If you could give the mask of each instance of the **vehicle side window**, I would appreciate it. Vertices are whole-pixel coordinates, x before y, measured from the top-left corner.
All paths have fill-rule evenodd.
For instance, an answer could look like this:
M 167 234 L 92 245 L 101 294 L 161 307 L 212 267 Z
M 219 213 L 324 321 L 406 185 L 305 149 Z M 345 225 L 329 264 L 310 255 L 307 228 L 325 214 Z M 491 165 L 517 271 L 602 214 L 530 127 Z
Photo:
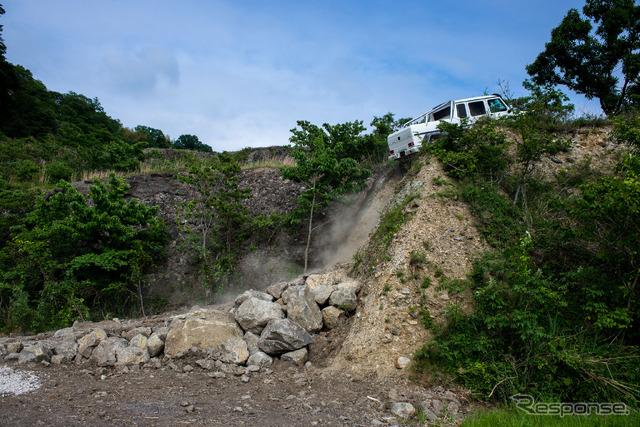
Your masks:
M 492 113 L 496 113 L 508 110 L 506 106 L 501 100 L 497 99 L 489 99 L 488 102 L 490 110 Z
M 466 118 L 467 116 L 467 114 L 465 104 L 457 104 L 456 106 L 457 114 L 458 118 Z
M 450 106 L 447 107 L 433 113 L 433 118 L 435 121 L 450 118 L 451 113 L 451 109 Z
M 477 116 L 486 114 L 486 110 L 485 105 L 483 101 L 475 101 L 477 102 L 472 102 L 468 103 L 471 116 Z

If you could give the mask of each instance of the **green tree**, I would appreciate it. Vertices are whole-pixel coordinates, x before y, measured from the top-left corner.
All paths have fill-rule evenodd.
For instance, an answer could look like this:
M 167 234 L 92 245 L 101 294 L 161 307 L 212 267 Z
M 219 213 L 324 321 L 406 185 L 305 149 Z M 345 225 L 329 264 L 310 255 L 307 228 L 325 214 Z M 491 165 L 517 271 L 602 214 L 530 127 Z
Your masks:
M 146 135 L 146 141 L 149 147 L 156 148 L 170 148 L 171 144 L 170 140 L 164 134 L 161 130 L 141 125 L 137 125 L 134 130 L 145 135 Z
M 546 43 L 544 52 L 540 53 L 534 62 L 525 68 L 535 83 L 541 85 L 564 85 L 590 99 L 595 98 L 599 99 L 602 110 L 608 115 L 616 114 L 628 104 L 631 86 L 638 86 L 640 73 L 640 6 L 636 5 L 634 0 L 587 0 L 583 10 L 584 17 L 575 9 L 570 9 L 560 25 L 552 30 L 550 42 Z
M 177 175 L 180 181 L 193 185 L 199 194 L 181 205 L 178 224 L 191 247 L 197 251 L 205 281 L 205 299 L 208 295 L 210 285 L 214 292 L 218 291 L 227 283 L 235 265 L 235 256 L 249 229 L 248 211 L 241 202 L 250 197 L 250 190 L 240 188 L 238 175 L 241 169 L 227 154 L 221 154 L 217 163 L 209 166 L 193 167 L 187 176 Z
M 298 206 L 290 216 L 290 223 L 297 224 L 304 221 L 308 221 L 307 241 L 305 250 L 304 271 L 308 269 L 308 254 L 314 228 L 314 216 L 324 208 L 343 194 L 360 188 L 371 173 L 368 169 L 362 168 L 353 158 L 344 156 L 351 151 L 345 147 L 349 142 L 343 138 L 347 135 L 354 136 L 361 125 L 356 122 L 342 126 L 327 127 L 330 131 L 329 135 L 321 129 L 304 121 L 299 121 L 297 125 L 301 128 L 292 129 L 293 136 L 289 140 L 295 144 L 290 154 L 296 161 L 296 165 L 281 168 L 283 178 L 304 183 L 306 188 L 297 201 Z
M 540 87 L 526 80 L 522 85 L 530 91 L 530 95 L 514 101 L 522 111 L 518 114 L 507 117 L 504 121 L 510 129 L 516 133 L 516 152 L 515 161 L 519 171 L 517 175 L 517 186 L 513 203 L 517 203 L 520 197 L 522 201 L 523 206 L 527 211 L 527 200 L 526 193 L 528 177 L 532 174 L 541 158 L 545 154 L 556 154 L 562 146 L 563 142 L 549 131 L 566 121 L 575 108 L 572 104 L 564 104 L 569 99 L 566 95 L 550 86 Z
M 95 181 L 88 197 L 91 203 L 68 183 L 62 180 L 55 194 L 37 199 L 34 210 L 27 214 L 23 225 L 14 227 L 10 241 L 1 254 L 3 270 L 0 274 L 0 310 L 4 315 L 4 327 L 40 330 L 69 325 L 76 318 L 86 320 L 88 314 L 122 313 L 132 306 L 131 302 L 138 300 L 142 307 L 142 282 L 139 275 L 160 256 L 167 237 L 166 226 L 157 215 L 158 207 L 149 207 L 134 200 L 126 201 L 124 197 L 129 187 L 112 175 L 108 183 Z
M 6 48 L 2 35 L 3 26 L 1 24 L 0 26 L 0 61 L 4 61 L 5 60 Z M 5 10 L 0 3 L 0 16 L 5 14 Z
M 196 151 L 207 152 L 212 152 L 212 148 L 207 145 L 202 143 L 196 135 L 183 134 L 172 144 L 172 148 L 179 149 L 183 149 Z

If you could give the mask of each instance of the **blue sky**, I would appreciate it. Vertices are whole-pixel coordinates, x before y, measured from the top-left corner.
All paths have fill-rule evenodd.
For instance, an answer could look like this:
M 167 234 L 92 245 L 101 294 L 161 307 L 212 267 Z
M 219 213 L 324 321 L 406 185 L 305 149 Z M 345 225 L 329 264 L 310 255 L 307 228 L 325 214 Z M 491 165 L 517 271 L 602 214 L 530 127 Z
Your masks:
M 317 124 L 362 120 L 367 127 L 373 118 L 392 111 L 397 117 L 413 117 L 443 101 L 498 91 L 497 80 L 508 81 L 516 95 L 525 95 L 520 83 L 527 77 L 524 67 L 542 51 L 553 27 L 557 26 L 570 8 L 581 9 L 585 1 L 562 0 L 526 2 L 499 0 L 443 2 L 394 0 L 344 1 L 161 0 L 0 0 L 7 14 L 0 18 L 9 61 L 27 68 L 52 91 L 64 92 L 73 91 L 100 100 L 107 113 L 131 129 L 139 124 L 158 128 L 174 139 L 183 134 L 194 134 L 216 151 L 286 144 L 297 119 Z M 578 112 L 601 113 L 596 103 L 565 91 L 571 96 Z

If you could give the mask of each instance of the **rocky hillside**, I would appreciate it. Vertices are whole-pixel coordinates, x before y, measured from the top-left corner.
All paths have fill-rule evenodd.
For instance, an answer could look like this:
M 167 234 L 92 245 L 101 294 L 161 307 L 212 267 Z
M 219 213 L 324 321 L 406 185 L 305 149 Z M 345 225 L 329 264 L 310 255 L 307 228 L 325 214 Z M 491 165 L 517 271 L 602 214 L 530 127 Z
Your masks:
M 332 425 L 384 425 L 415 416 L 416 407 L 429 422 L 458 422 L 473 409 L 468 391 L 437 386 L 427 389 L 408 381 L 412 356 L 430 337 L 421 321 L 425 313 L 436 323 L 451 302 L 460 302 L 465 309 L 472 309 L 468 295 L 451 294 L 437 283 L 440 277 L 465 278 L 475 254 L 488 249 L 474 225 L 468 206 L 457 198 L 438 161 L 418 158 L 404 177 L 399 166 L 379 171 L 363 194 L 344 210 L 328 212 L 328 224 L 312 253 L 318 265 L 330 264 L 309 275 L 285 279 L 267 274 L 278 253 L 296 263 L 296 236 L 280 236 L 274 249 L 263 248 L 253 261 L 256 287 L 215 306 L 193 307 L 148 318 L 76 324 L 71 328 L 34 337 L 0 337 L 0 355 L 6 368 L 0 373 L 0 391 L 4 395 L 0 408 L 15 425 L 37 420 L 74 425 L 128 423 L 147 425 L 197 424 Z M 607 142 L 607 130 L 575 132 L 572 150 L 543 160 L 538 167 L 547 174 L 557 174 L 590 156 L 595 166 L 608 167 L 617 150 Z M 301 188 L 281 180 L 274 168 L 243 171 L 243 183 L 255 191 L 249 210 L 257 214 L 272 209 L 287 212 Z M 130 196 L 161 206 L 166 219 L 170 223 L 176 204 L 188 197 L 191 190 L 166 174 L 130 178 Z M 385 256 L 374 262 L 365 259 L 378 245 L 372 232 L 380 214 L 401 205 L 406 220 L 389 241 Z M 175 253 L 157 275 L 157 282 L 169 286 L 189 277 L 189 262 L 179 250 L 179 233 L 173 230 Z M 25 399 L 7 385 L 11 380 L 35 385 L 27 390 L 29 398 Z M 41 414 L 41 408 L 55 408 L 60 399 L 68 399 L 70 410 L 60 406 L 51 415 Z M 345 253 L 334 250 L 349 247 Z

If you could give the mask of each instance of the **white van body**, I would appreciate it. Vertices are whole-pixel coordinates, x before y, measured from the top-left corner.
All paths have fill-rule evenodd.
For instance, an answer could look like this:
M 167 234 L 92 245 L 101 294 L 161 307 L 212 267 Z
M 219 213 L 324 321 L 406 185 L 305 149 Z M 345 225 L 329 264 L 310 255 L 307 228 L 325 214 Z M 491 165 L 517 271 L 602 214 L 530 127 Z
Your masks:
M 417 153 L 423 143 L 428 143 L 432 138 L 440 136 L 440 132 L 437 128 L 438 124 L 443 121 L 454 124 L 460 124 L 464 118 L 469 125 L 481 117 L 488 116 L 496 118 L 506 115 L 512 114 L 511 109 L 501 96 L 495 94 L 446 102 L 439 105 L 406 123 L 396 132 L 388 136 L 389 155 L 388 160 L 394 160 L 399 159 L 413 153 Z

